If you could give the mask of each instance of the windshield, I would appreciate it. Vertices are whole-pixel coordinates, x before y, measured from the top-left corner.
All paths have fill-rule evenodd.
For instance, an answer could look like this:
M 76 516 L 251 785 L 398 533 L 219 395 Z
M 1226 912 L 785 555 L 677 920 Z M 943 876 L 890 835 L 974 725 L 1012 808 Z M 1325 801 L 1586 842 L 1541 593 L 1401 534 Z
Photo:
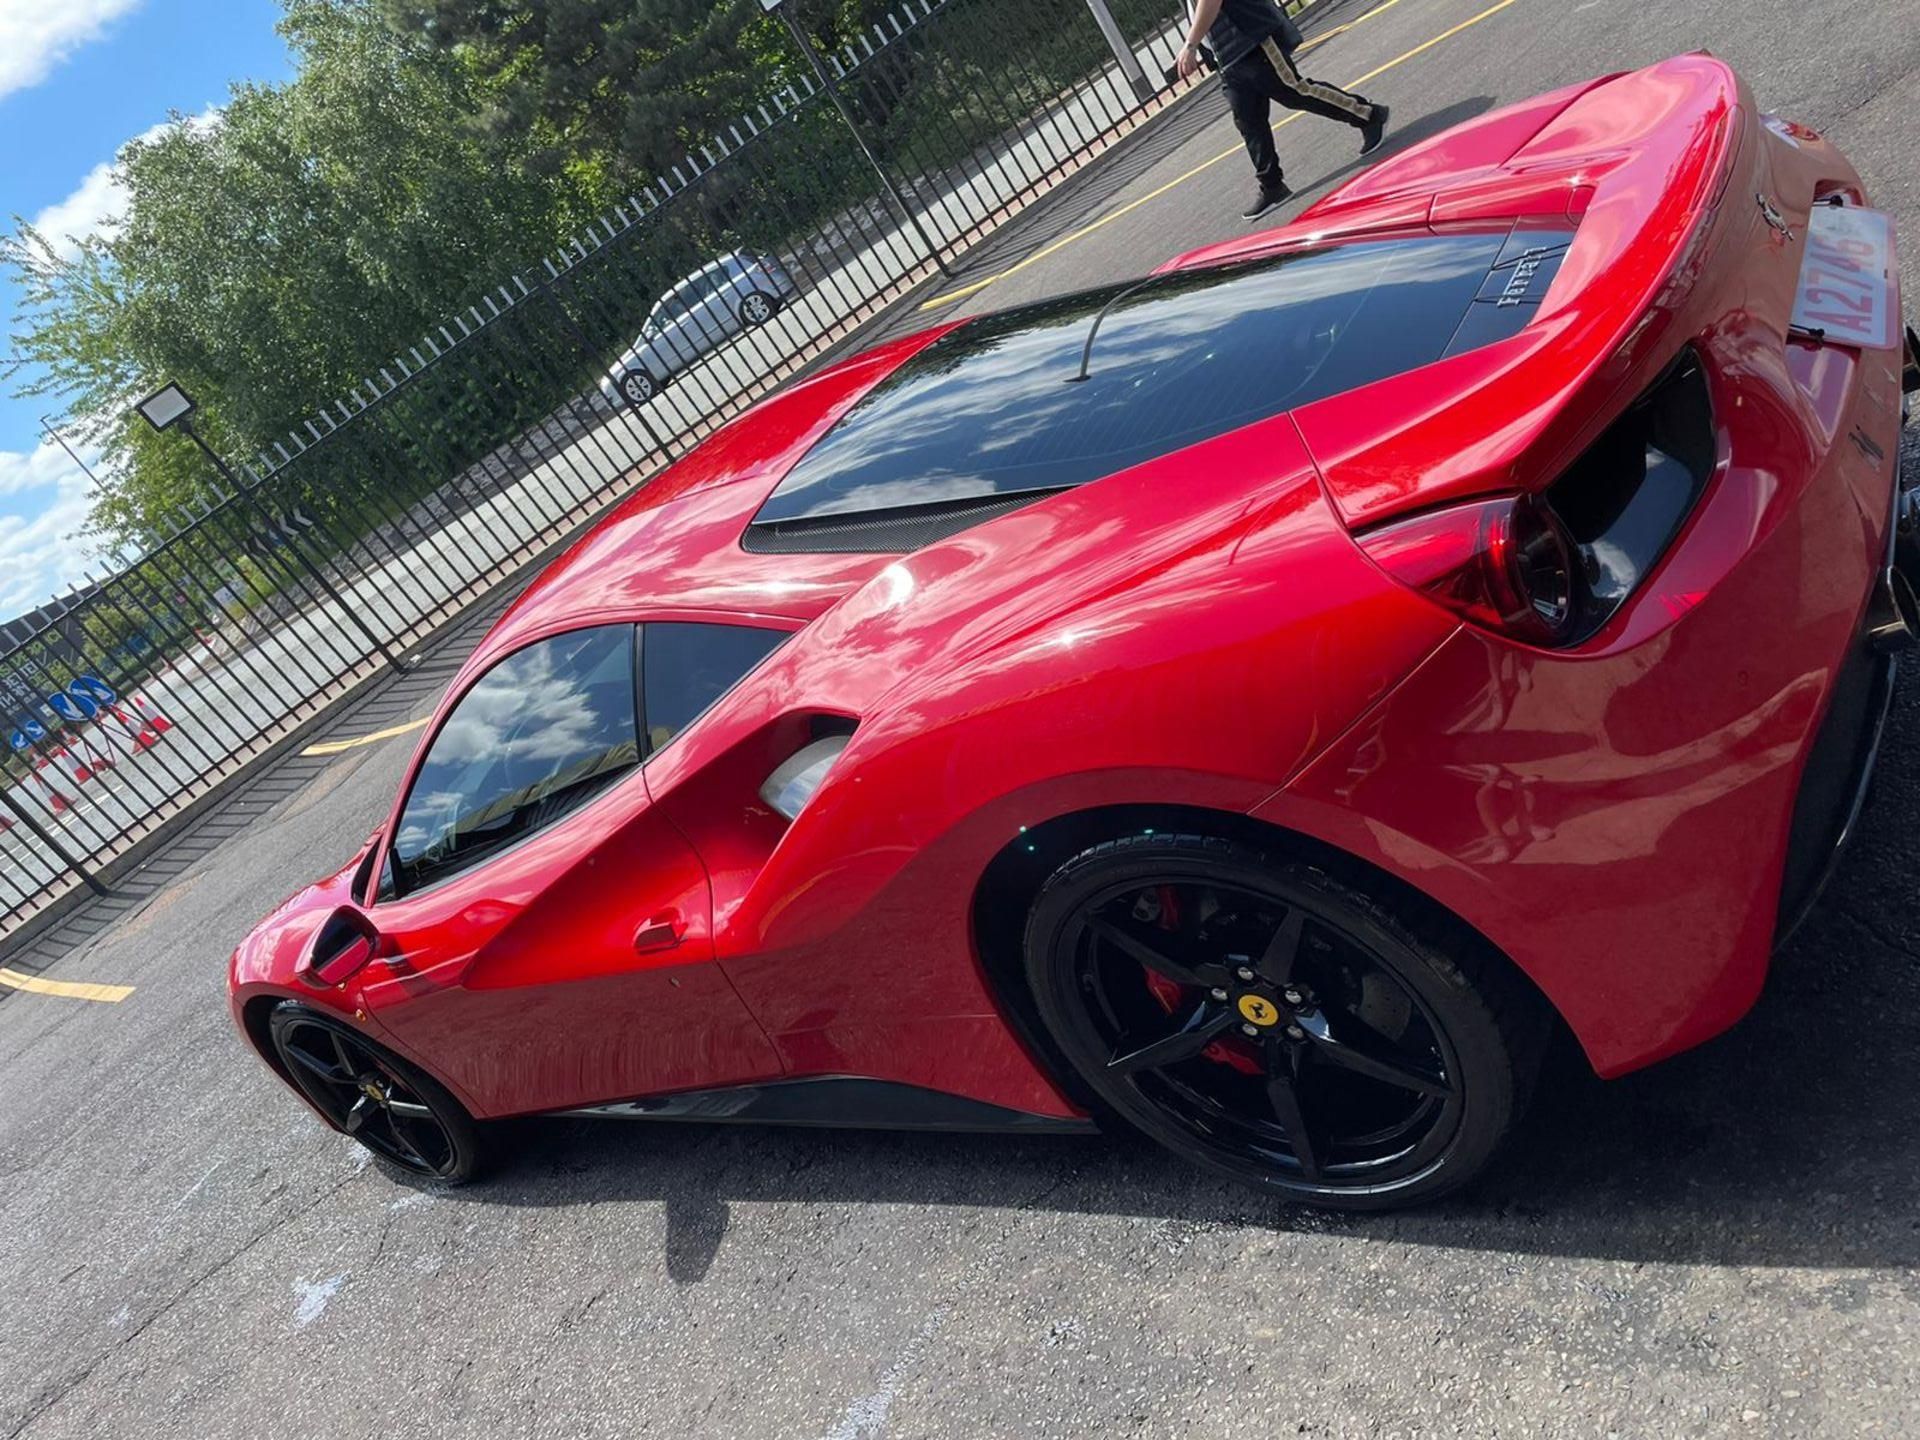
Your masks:
M 1434 361 L 1443 355 L 1508 242 L 1502 232 L 1359 243 L 1162 276 L 1060 298 L 973 321 L 919 351 L 859 402 L 788 474 L 754 518 L 766 527 L 939 504 L 985 505 L 995 496 L 1048 492 L 1074 486 L 1301 405 Z M 1511 334 L 1537 306 L 1538 287 L 1524 304 L 1510 305 L 1499 318 Z

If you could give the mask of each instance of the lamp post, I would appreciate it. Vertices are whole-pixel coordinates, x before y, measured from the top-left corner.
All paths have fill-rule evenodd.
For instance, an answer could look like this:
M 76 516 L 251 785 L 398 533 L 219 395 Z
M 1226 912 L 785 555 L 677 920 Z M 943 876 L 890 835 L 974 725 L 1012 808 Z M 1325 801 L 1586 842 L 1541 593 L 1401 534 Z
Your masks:
M 56 443 L 82 472 L 86 474 L 96 493 L 100 490 L 99 479 L 86 463 L 51 423 L 48 417 L 43 415 L 40 419 L 41 426 L 46 435 Z
M 270 536 L 281 528 L 249 484 L 244 483 L 201 435 L 190 419 L 197 405 L 179 385 L 169 382 L 140 402 L 136 408 L 157 433 L 176 427 L 184 432 L 243 502 L 252 508 Z M 396 673 L 407 673 L 405 666 L 303 552 L 295 539 L 287 536 L 288 547 L 301 568 Z
M 933 262 L 943 275 L 952 278 L 954 274 L 895 181 L 869 146 L 850 108 L 829 74 L 821 57 L 781 0 L 759 0 L 762 9 L 781 20 L 825 91 L 842 116 L 856 144 L 890 196 L 901 215 L 917 233 Z
M 1088 7 L 1123 75 L 1139 101 L 1143 103 L 1151 99 L 1156 88 L 1146 74 L 1135 52 L 1114 18 L 1106 0 L 1087 0 Z

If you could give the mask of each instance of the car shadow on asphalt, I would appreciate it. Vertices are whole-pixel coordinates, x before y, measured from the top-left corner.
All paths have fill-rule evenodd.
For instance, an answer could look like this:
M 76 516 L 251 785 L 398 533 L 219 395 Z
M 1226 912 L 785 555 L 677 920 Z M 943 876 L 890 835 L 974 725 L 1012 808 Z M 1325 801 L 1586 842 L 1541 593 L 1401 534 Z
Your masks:
M 702 1280 L 725 1242 L 736 1206 L 825 1204 L 939 1208 L 968 1207 L 1161 1219 L 1184 1231 L 1249 1227 L 1530 1256 L 1576 1256 L 1632 1262 L 1840 1268 L 1920 1265 L 1920 1127 L 1914 1123 L 1914 1062 L 1920 1051 L 1920 896 L 1915 894 L 1910 817 L 1920 792 L 1920 683 L 1900 692 L 1859 839 L 1818 909 L 1777 961 L 1761 1004 L 1735 1031 L 1689 1054 L 1613 1083 L 1594 1079 L 1568 1047 L 1551 1059 L 1528 1119 L 1501 1165 L 1462 1195 L 1419 1211 L 1387 1216 L 1333 1216 L 1285 1205 L 1192 1171 L 1132 1136 L 999 1137 L 579 1121 L 522 1121 L 506 1128 L 499 1175 L 446 1196 L 479 1205 L 559 1206 L 648 1199 L 664 1205 L 668 1274 L 684 1285 Z

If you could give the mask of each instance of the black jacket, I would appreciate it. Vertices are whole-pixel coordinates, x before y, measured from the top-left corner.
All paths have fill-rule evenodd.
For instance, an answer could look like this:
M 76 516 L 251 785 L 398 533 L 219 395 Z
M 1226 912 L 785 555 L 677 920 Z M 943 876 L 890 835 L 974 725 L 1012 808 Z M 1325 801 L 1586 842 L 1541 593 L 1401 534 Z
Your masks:
M 1206 48 L 1211 52 L 1216 66 L 1223 68 L 1246 56 L 1264 40 L 1274 38 L 1289 56 L 1301 43 L 1302 37 L 1298 29 L 1273 0 L 1222 0 L 1220 12 L 1207 33 Z

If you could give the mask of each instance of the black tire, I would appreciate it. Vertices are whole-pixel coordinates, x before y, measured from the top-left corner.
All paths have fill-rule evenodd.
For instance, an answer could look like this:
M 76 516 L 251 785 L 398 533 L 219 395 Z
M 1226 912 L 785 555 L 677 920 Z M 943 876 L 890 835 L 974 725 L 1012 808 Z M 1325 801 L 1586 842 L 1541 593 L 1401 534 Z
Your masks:
M 1486 1168 L 1520 1117 L 1544 1048 L 1549 1019 L 1532 991 L 1472 938 L 1438 925 L 1414 924 L 1320 870 L 1217 837 L 1134 836 L 1095 846 L 1062 865 L 1039 891 L 1024 936 L 1027 975 L 1040 1016 L 1061 1052 L 1104 1107 L 1175 1154 L 1272 1194 L 1323 1208 L 1370 1211 L 1421 1204 L 1464 1185 Z
M 650 373 L 643 369 L 636 368 L 623 372 L 617 384 L 618 391 L 630 406 L 637 407 L 647 402 L 658 393 L 659 386 Z
M 279 1003 L 271 1013 L 269 1029 L 280 1062 L 301 1091 L 334 1128 L 363 1144 L 389 1172 L 402 1180 L 448 1186 L 464 1184 L 480 1171 L 485 1160 L 481 1129 L 462 1104 L 437 1081 L 340 1019 L 290 999 Z
M 737 316 L 743 328 L 752 329 L 768 323 L 779 309 L 779 302 L 776 296 L 756 290 L 743 297 L 737 306 Z

